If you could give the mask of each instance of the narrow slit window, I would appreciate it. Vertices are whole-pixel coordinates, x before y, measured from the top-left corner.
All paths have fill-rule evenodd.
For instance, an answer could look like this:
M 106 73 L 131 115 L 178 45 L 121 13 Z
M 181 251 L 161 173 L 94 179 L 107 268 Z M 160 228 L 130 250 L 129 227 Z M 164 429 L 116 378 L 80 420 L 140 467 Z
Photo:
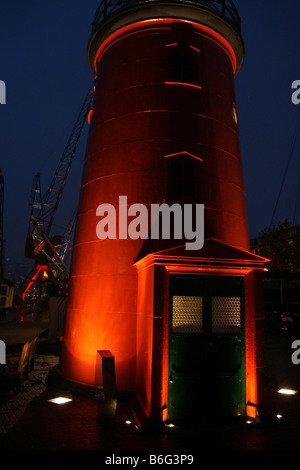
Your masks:
M 178 159 L 174 159 L 171 163 L 171 196 L 195 197 L 195 163 L 191 161 L 186 160 L 183 158 Z
M 196 49 L 184 44 L 176 44 L 169 48 L 169 60 L 168 83 L 173 83 L 171 82 L 186 84 L 198 85 L 197 74 L 197 55 L 200 53 Z

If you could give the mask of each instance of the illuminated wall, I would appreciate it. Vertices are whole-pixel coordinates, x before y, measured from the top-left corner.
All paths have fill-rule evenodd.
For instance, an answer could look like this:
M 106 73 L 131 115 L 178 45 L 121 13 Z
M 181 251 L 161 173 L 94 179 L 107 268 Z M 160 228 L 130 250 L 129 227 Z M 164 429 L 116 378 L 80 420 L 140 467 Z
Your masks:
M 188 255 L 184 247 L 180 247 L 149 254 L 138 260 L 136 264 L 138 272 L 139 285 L 138 300 L 138 318 L 137 341 L 139 348 L 137 352 L 137 377 L 135 391 L 136 396 L 144 414 L 153 419 L 168 419 L 168 384 L 170 373 L 168 366 L 169 314 L 170 275 L 179 274 L 198 276 L 238 276 L 243 279 L 244 287 L 243 293 L 244 301 L 245 355 L 245 403 L 253 404 L 246 406 L 247 417 L 257 417 L 257 410 L 256 405 L 262 401 L 264 388 L 264 350 L 263 327 L 264 317 L 262 297 L 262 270 L 266 259 L 243 250 L 238 249 L 214 239 L 205 240 L 204 248 L 199 251 L 191 251 Z
M 60 370 L 63 376 L 77 382 L 94 385 L 97 350 L 108 349 L 115 355 L 117 386 L 119 391 L 133 391 L 138 389 L 142 401 L 149 403 L 153 400 L 153 386 L 151 372 L 153 343 L 155 336 L 153 325 L 153 276 L 148 270 L 138 276 L 135 262 L 146 254 L 182 244 L 183 240 L 163 241 L 157 240 L 127 239 L 99 240 L 95 230 L 100 217 L 95 216 L 98 205 L 104 203 L 113 204 L 118 211 L 119 196 L 127 196 L 128 206 L 137 202 L 149 206 L 154 203 L 192 202 L 205 204 L 205 238 L 213 238 L 244 250 L 249 248 L 242 167 L 234 87 L 234 75 L 238 73 L 243 59 L 243 46 L 241 36 L 223 18 L 201 13 L 201 5 L 195 11 L 182 3 L 179 9 L 174 7 L 174 17 L 162 7 L 159 15 L 154 7 L 145 6 L 118 13 L 115 22 L 113 16 L 97 28 L 90 39 L 88 51 L 91 68 L 96 77 L 95 99 L 89 118 L 90 128 L 83 171 L 78 219 L 74 246 L 70 290 Z M 185 178 L 176 178 L 176 165 L 185 166 Z M 143 385 L 136 385 L 136 377 Z M 210 27 L 211 20 L 216 27 Z

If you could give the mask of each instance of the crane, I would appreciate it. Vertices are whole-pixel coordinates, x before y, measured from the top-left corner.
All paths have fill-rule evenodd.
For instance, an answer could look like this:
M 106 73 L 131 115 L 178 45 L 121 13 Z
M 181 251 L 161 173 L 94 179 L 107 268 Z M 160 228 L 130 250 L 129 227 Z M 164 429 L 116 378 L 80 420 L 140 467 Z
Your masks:
M 41 272 L 44 279 L 59 286 L 61 289 L 65 289 L 69 275 L 69 271 L 64 261 L 75 223 L 77 211 L 76 210 L 72 216 L 65 232 L 63 236 L 51 236 L 51 230 L 67 178 L 74 158 L 81 134 L 89 112 L 93 98 L 94 92 L 94 86 L 88 90 L 88 91 L 81 108 L 49 187 L 43 197 L 41 192 L 40 175 L 38 172 L 34 178 L 31 193 L 31 211 L 25 249 L 25 256 L 34 259 L 35 264 L 17 291 L 15 297 L 15 303 L 19 304 L 23 302 L 26 293 L 31 284 L 37 280 Z

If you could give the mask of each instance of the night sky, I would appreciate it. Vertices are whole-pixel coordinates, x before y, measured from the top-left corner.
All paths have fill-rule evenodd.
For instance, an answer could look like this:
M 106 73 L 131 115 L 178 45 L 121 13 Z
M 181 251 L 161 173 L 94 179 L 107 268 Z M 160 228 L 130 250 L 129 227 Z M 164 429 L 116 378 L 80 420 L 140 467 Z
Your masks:
M 5 182 L 4 215 L 4 236 L 6 243 L 5 256 L 16 262 L 28 262 L 24 256 L 24 249 L 30 211 L 28 204 L 33 178 L 37 171 L 41 173 L 42 193 L 46 191 L 54 174 L 88 89 L 93 85 L 93 76 L 87 63 L 86 50 L 94 14 L 100 0 L 53 0 L 49 2 L 34 0 L 10 2 L 3 0 L 1 4 L 0 51 L 0 79 L 6 83 L 6 104 L 0 106 L 0 130 L 1 168 Z M 277 2 L 269 0 L 235 0 L 236 5 L 242 18 L 242 30 L 246 51 L 244 65 L 236 80 L 236 91 L 245 183 L 250 238 L 256 237 L 260 231 L 271 223 L 275 224 L 287 218 L 292 222 L 300 223 L 300 215 L 295 219 L 297 189 L 300 176 L 299 166 L 300 138 L 297 133 L 300 116 L 300 105 L 294 105 L 291 100 L 293 80 L 300 80 L 300 36 L 299 32 L 300 10 L 300 0 Z M 86 124 L 71 170 L 56 219 L 55 231 L 62 231 L 77 205 L 88 126 Z M 286 175 L 274 218 L 273 214 L 286 169 Z

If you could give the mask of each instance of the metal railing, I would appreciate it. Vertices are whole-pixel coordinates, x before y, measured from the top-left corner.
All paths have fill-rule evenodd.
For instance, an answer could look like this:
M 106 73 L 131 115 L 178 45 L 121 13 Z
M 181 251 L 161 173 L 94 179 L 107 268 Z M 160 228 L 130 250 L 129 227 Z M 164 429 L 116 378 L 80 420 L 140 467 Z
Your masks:
M 240 32 L 241 26 L 241 19 L 235 6 L 232 0 L 164 0 L 165 4 L 171 1 L 173 3 L 183 3 L 189 5 L 204 6 L 209 9 L 222 15 L 236 27 Z M 162 0 L 102 0 L 95 13 L 92 25 L 93 31 L 108 17 L 116 11 L 133 4 L 147 4 L 154 3 Z

